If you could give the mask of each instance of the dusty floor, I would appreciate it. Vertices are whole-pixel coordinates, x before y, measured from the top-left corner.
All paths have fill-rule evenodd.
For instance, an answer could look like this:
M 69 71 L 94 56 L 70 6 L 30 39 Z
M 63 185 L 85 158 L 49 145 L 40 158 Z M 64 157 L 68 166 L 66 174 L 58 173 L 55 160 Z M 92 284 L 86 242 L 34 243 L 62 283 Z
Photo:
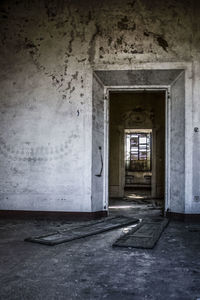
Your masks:
M 126 190 L 125 191 L 125 195 L 123 199 L 118 198 L 114 199 L 114 198 L 110 199 L 109 203 L 110 213 L 113 215 L 117 215 L 122 214 L 128 216 L 132 216 L 138 218 L 142 218 L 147 216 L 150 217 L 154 217 L 161 216 L 162 214 L 162 208 L 164 204 L 164 203 L 163 199 L 151 199 L 151 193 L 150 189 L 138 189 L 130 188 Z
M 116 230 L 79 240 L 51 247 L 38 244 L 34 244 L 22 241 L 26 237 L 32 235 L 39 235 L 57 230 L 62 227 L 73 227 L 78 223 L 68 222 L 27 221 L 18 221 L 0 220 L 0 299 L 62 299 L 69 300 L 73 299 L 86 300 L 104 299 L 115 300 L 153 299 L 164 300 L 174 299 L 181 300 L 194 300 L 200 297 L 200 230 L 200 224 L 190 224 L 171 221 L 155 248 L 151 250 L 112 248 L 112 243 L 120 236 L 122 229 Z M 155 204 L 142 204 L 134 203 L 134 200 L 127 199 L 126 201 L 116 201 L 111 204 L 113 215 L 119 210 L 122 214 L 145 216 L 160 214 L 160 210 L 151 208 Z M 119 206 L 127 206 L 127 208 L 119 208 Z

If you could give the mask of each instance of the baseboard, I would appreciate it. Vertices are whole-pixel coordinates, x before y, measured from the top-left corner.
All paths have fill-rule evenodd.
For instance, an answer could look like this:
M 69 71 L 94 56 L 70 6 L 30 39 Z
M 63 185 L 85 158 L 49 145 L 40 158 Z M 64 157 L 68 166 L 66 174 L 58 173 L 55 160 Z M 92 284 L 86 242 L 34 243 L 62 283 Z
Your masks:
M 105 217 L 109 214 L 108 213 L 107 211 L 87 212 L 73 212 L 53 211 L 34 211 L 14 210 L 0 210 L 0 218 L 15 219 L 38 219 L 43 220 L 41 219 L 48 220 L 74 220 L 78 221 L 83 220 L 91 220 L 100 218 Z
M 170 212 L 166 212 L 166 217 L 174 220 L 188 222 L 200 222 L 200 214 L 186 214 L 180 213 Z

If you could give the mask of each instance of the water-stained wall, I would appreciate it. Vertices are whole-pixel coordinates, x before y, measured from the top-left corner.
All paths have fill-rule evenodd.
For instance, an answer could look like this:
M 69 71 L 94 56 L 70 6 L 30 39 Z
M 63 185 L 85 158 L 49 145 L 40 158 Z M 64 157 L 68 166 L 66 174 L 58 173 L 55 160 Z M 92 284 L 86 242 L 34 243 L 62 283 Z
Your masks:
M 113 0 L 102 1 L 92 0 L 85 1 L 71 0 L 34 1 L 26 0 L 6 0 L 0 2 L 0 109 L 1 113 L 0 124 L 0 209 L 80 211 L 91 211 L 92 175 L 92 79 L 94 70 L 103 69 L 132 69 L 135 64 L 162 62 L 193 62 L 193 91 L 191 95 L 191 111 L 193 111 L 193 126 L 199 127 L 199 81 L 200 77 L 199 50 L 200 42 L 199 17 L 200 9 L 197 1 L 155 0 L 129 0 L 125 1 Z M 196 146 L 196 133 L 190 132 L 194 134 L 193 149 L 194 167 L 191 174 L 195 179 L 192 196 L 200 196 L 200 173 L 195 167 L 200 160 L 199 150 Z M 200 211 L 200 203 L 197 197 L 188 207 L 188 212 Z

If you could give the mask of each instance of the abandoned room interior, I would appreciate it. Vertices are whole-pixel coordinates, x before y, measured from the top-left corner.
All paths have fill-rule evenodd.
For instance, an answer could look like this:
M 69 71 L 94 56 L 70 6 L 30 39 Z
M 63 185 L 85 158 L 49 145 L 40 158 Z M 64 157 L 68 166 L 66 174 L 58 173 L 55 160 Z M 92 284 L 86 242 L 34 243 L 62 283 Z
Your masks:
M 200 300 L 200 93 L 200 2 L 196 0 L 85 0 L 2 0 L 0 4 L 0 285 L 0 299 L 13 299 L 122 300 Z

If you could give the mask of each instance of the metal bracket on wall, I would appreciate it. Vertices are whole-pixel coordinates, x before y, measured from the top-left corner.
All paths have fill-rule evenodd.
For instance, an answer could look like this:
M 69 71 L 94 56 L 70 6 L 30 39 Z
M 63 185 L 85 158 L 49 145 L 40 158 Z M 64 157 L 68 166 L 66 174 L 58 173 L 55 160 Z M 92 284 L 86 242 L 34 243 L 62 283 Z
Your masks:
M 100 173 L 95 175 L 97 177 L 101 177 L 102 176 L 103 166 L 103 158 L 102 153 L 102 149 L 99 145 L 99 149 L 101 164 L 101 168 Z

